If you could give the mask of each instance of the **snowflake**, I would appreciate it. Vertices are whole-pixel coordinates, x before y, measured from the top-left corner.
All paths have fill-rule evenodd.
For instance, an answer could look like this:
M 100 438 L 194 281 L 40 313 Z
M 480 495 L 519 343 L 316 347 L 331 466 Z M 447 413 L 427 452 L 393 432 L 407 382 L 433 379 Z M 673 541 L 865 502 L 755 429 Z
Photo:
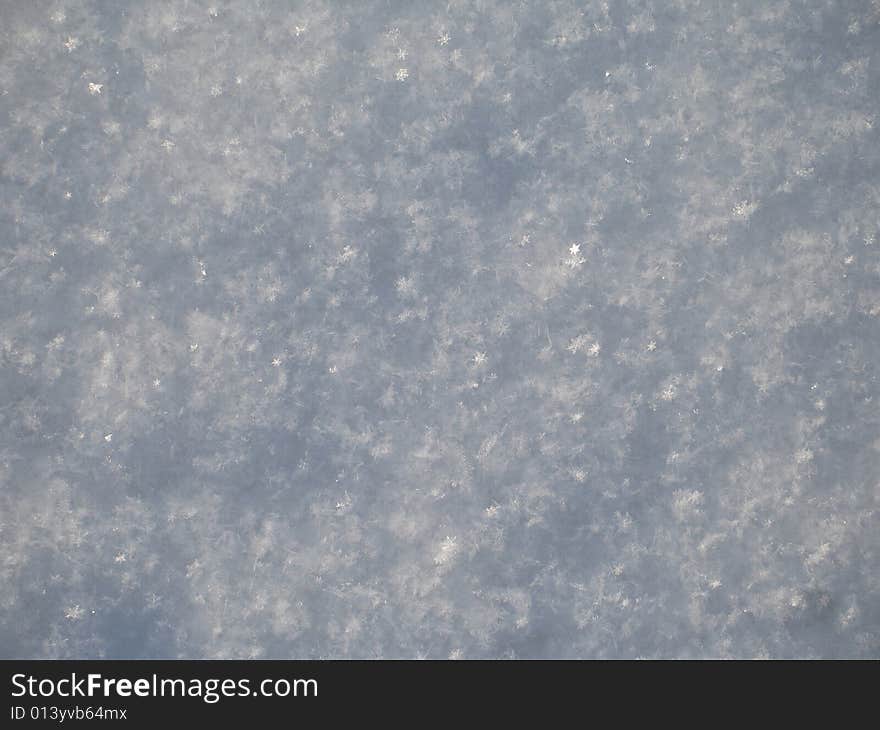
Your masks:
M 810 449 L 805 448 L 800 450 L 796 454 L 796 461 L 800 464 L 807 463 L 813 460 L 814 454 Z
M 88 85 L 88 90 L 91 95 L 97 95 L 102 93 L 103 84 L 91 83 L 91 81 Z
M 67 50 L 68 52 L 72 52 L 77 49 L 80 45 L 79 39 L 72 37 L 68 37 L 63 45 Z
M 743 200 L 733 207 L 733 212 L 736 217 L 745 219 L 751 216 L 757 208 L 758 205 L 747 200 Z
M 84 614 L 84 610 L 78 605 L 73 605 L 75 606 L 70 607 L 65 610 L 65 618 L 72 620 L 78 620 L 82 618 Z
M 335 506 L 337 511 L 341 512 L 352 506 L 352 499 L 347 490 L 341 499 L 337 501 Z
M 415 283 L 412 277 L 406 277 L 402 276 L 397 279 L 395 286 L 397 293 L 403 297 L 414 296 L 417 292 Z
M 345 245 L 337 260 L 341 263 L 345 263 L 351 260 L 356 257 L 357 251 L 349 245 Z
M 445 46 L 450 42 L 450 37 L 448 33 L 444 31 L 438 38 L 437 41 L 441 46 Z
M 281 358 L 277 357 L 274 357 L 271 362 L 272 366 L 277 368 L 281 366 L 282 362 Z
M 458 551 L 457 538 L 453 536 L 454 537 L 447 536 L 441 544 L 434 558 L 434 563 L 437 565 L 442 565 L 447 564 L 453 560 Z
M 657 344 L 655 340 L 651 340 L 646 347 L 647 351 L 652 352 L 654 352 L 657 348 Z
M 587 348 L 588 344 L 593 343 L 592 337 L 588 334 L 584 334 L 576 337 L 571 340 L 566 348 L 570 353 L 575 354 Z M 592 350 L 591 346 L 590 350 Z
M 409 74 L 407 68 L 401 68 L 396 72 L 395 79 L 398 81 L 403 82 L 408 78 Z
M 479 366 L 484 365 L 487 361 L 487 354 L 484 352 L 477 352 L 473 357 L 473 362 L 475 366 Z
M 568 250 L 569 256 L 564 263 L 569 267 L 573 269 L 578 267 L 585 263 L 585 258 L 580 254 L 581 246 L 577 243 L 572 243 Z

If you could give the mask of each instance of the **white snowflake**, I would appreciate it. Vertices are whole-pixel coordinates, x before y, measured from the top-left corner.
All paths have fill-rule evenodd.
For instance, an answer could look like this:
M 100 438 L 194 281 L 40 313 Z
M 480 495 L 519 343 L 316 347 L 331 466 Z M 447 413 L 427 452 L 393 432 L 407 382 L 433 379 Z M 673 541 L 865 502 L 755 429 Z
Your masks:
M 445 565 L 451 562 L 455 557 L 458 551 L 457 538 L 448 536 L 442 542 L 435 554 L 434 561 L 435 565 Z
M 578 267 L 585 263 L 585 258 L 580 254 L 581 248 L 580 243 L 572 243 L 568 249 L 569 256 L 564 263 L 569 267 L 573 269 Z
M 796 462 L 800 464 L 807 463 L 813 460 L 814 456 L 813 452 L 809 449 L 805 448 L 800 450 L 796 454 Z
M 734 206 L 733 212 L 736 217 L 745 219 L 750 217 L 759 206 L 755 203 L 751 202 L 747 200 L 743 200 Z
M 407 297 L 416 296 L 417 290 L 413 278 L 401 276 L 397 280 L 395 284 L 396 290 L 400 296 Z
M 345 263 L 355 258 L 358 252 L 349 245 L 345 245 L 337 260 L 341 263 Z
M 409 73 L 407 68 L 399 68 L 395 75 L 395 79 L 400 82 L 404 81 L 409 77 Z
M 592 336 L 588 334 L 582 334 L 572 339 L 566 348 L 567 351 L 573 354 L 576 354 L 582 350 L 586 350 L 588 345 L 592 344 L 589 351 L 592 350 L 592 345 L 595 345 Z

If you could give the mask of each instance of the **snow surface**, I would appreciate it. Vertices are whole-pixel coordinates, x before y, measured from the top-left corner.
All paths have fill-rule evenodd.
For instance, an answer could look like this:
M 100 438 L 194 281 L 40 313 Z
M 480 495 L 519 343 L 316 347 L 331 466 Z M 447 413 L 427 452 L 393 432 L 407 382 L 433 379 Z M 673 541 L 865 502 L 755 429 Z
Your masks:
M 386 657 L 880 657 L 880 391 L 880 2 L 864 0 L 417 2 L 46 2 L 5 0 L 0 7 L 0 651 L 3 657 L 371 658 Z

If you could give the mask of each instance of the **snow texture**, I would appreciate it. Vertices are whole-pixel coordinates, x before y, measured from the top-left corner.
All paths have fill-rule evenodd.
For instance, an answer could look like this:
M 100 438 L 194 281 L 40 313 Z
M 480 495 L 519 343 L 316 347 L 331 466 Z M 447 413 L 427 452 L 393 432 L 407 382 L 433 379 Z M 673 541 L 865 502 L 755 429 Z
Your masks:
M 373 658 L 880 657 L 880 138 L 880 2 L 876 0 L 341 1 L 136 2 L 3 0 L 0 9 L 0 648 L 2 657 Z

